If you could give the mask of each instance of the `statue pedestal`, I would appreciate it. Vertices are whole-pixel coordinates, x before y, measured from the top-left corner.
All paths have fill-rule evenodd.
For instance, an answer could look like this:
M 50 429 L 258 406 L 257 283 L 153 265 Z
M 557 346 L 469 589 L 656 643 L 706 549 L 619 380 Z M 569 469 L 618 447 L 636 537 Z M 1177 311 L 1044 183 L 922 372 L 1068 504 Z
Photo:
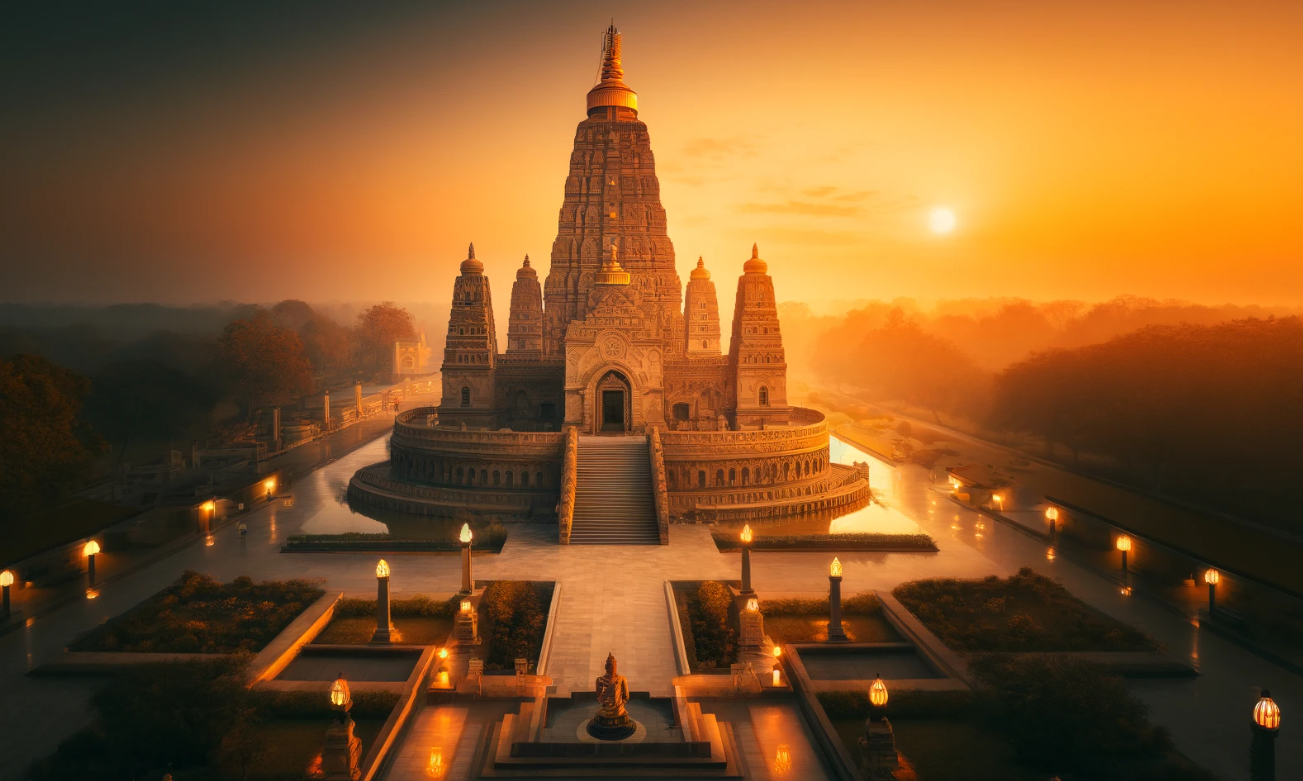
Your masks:
M 328 728 L 322 756 L 322 770 L 326 781 L 357 781 L 361 775 L 359 766 L 361 755 L 360 739 L 355 736 L 353 730 L 354 724 L 350 717 L 343 722 L 336 722 Z
M 626 713 L 612 716 L 599 713 L 587 724 L 587 731 L 589 735 L 600 740 L 615 741 L 626 739 L 633 735 L 637 730 L 637 723 Z
M 480 645 L 480 640 L 478 633 L 477 611 L 473 610 L 467 611 L 459 611 L 454 622 L 454 637 L 458 645 Z

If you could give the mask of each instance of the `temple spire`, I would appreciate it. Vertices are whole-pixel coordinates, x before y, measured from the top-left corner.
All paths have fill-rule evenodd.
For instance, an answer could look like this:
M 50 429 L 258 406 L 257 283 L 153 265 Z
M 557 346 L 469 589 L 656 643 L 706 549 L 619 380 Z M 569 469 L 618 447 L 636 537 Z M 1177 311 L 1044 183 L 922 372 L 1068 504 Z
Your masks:
M 621 34 L 612 23 L 604 34 L 602 60 L 599 82 L 587 95 L 587 107 L 590 113 L 595 109 L 604 109 L 611 108 L 632 110 L 635 116 L 637 111 L 637 94 L 623 82 L 623 72 L 621 58 Z
M 468 255 L 468 259 L 475 259 L 475 252 L 473 242 L 469 243 Z

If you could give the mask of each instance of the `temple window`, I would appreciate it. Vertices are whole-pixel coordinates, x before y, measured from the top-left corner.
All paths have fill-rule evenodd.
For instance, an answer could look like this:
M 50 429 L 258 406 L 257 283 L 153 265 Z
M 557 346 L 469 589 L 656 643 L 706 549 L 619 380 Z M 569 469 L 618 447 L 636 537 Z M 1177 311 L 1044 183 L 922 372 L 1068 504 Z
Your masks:
M 480 469 L 480 484 L 484 486 L 488 485 L 488 473 L 486 469 Z
M 501 474 L 499 470 L 494 470 L 492 474 L 492 486 L 499 486 L 501 483 Z
M 456 470 L 456 481 L 459 483 L 463 482 L 465 478 L 464 469 L 463 467 L 458 467 Z
M 742 483 L 743 487 L 744 486 L 748 485 L 749 481 L 750 472 L 749 468 L 743 468 L 741 475 Z
M 520 476 L 522 488 L 528 488 L 530 484 L 529 475 L 529 471 L 522 471 Z
M 470 406 L 471 399 L 469 387 L 461 387 L 461 406 L 465 407 Z
M 708 341 L 703 339 L 702 343 L 702 347 L 703 349 L 708 348 Z
M 728 476 L 728 485 L 731 486 L 735 485 L 736 479 L 736 469 L 730 468 Z
M 702 488 L 706 487 L 706 472 L 703 470 L 698 470 L 698 487 Z
M 722 469 L 716 471 L 715 482 L 716 487 L 724 487 L 724 473 Z
M 760 406 L 769 406 L 769 396 L 768 389 L 762 385 L 759 390 L 759 402 Z

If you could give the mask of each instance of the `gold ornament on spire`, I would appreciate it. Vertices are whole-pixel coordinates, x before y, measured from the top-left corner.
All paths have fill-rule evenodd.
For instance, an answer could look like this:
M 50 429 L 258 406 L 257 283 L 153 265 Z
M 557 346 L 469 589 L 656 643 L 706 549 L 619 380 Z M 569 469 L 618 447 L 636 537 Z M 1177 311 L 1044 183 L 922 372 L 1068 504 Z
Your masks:
M 752 255 L 750 259 L 744 263 L 744 273 L 757 273 L 762 274 L 767 273 L 767 263 L 759 257 L 757 244 L 753 244 Z
M 470 243 L 468 250 L 468 258 L 461 263 L 460 270 L 463 275 L 469 274 L 474 275 L 482 274 L 484 268 L 483 263 L 476 258 L 473 243 Z
M 631 275 L 621 267 L 618 261 L 618 244 L 612 243 L 610 250 L 610 258 L 603 261 L 601 269 L 596 276 L 595 283 L 599 285 L 628 285 L 631 281 Z
M 637 112 L 637 94 L 623 82 L 623 72 L 621 62 L 621 34 L 612 24 L 604 34 L 601 74 L 599 82 L 587 95 L 587 108 L 590 112 L 595 108 L 609 107 L 624 108 Z
M 705 268 L 703 259 L 699 257 L 696 267 L 690 273 L 690 279 L 697 280 L 697 279 L 708 280 L 711 278 L 710 272 Z

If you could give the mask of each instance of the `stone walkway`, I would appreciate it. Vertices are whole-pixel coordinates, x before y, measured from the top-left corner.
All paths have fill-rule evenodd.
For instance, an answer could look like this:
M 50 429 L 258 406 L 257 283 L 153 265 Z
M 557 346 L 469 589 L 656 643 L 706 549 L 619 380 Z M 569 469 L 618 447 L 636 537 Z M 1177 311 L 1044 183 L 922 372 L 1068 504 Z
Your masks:
M 1074 594 L 1107 613 L 1139 627 L 1200 667 L 1204 675 L 1192 681 L 1149 681 L 1135 686 L 1153 709 L 1155 721 L 1170 728 L 1179 747 L 1197 761 L 1228 779 L 1244 777 L 1249 711 L 1260 685 L 1270 686 L 1284 710 L 1286 725 L 1277 744 L 1282 779 L 1303 769 L 1303 730 L 1290 730 L 1290 713 L 1303 712 L 1302 680 L 1146 601 L 1121 596 L 1113 584 L 1068 561 L 1047 562 L 1043 546 L 1019 533 L 952 504 L 926 486 L 927 471 L 908 467 L 897 470 L 871 459 L 873 488 L 937 539 L 939 554 L 848 554 L 841 557 L 845 567 L 844 594 L 891 587 L 908 580 L 937 576 L 970 577 L 1010 573 L 1024 565 L 1061 579 Z M 365 593 L 374 589 L 375 556 L 359 554 L 280 554 L 279 545 L 306 525 L 367 528 L 375 523 L 353 513 L 341 502 L 348 480 L 358 467 L 385 459 L 387 442 L 381 438 L 295 481 L 294 506 L 268 505 L 249 518 L 249 536 L 242 541 L 232 528 L 216 533 L 214 546 L 195 545 L 102 587 L 98 599 L 79 601 L 0 638 L 0 687 L 6 706 L 0 710 L 0 778 L 21 778 L 31 762 L 52 752 L 61 740 L 89 721 L 88 703 L 94 680 L 27 677 L 24 673 L 59 653 L 75 636 L 128 609 L 175 580 L 187 568 L 226 580 L 246 574 L 256 579 L 322 578 L 331 590 Z M 548 670 L 562 692 L 591 688 L 608 652 L 614 651 L 633 689 L 664 694 L 675 670 L 663 582 L 738 577 L 739 555 L 718 553 L 705 526 L 673 525 L 668 546 L 559 547 L 550 526 L 514 526 L 501 554 L 475 556 L 475 578 L 555 579 L 561 583 L 561 602 Z M 759 552 L 753 556 L 754 584 L 762 596 L 826 593 L 829 554 Z M 453 593 L 460 583 L 457 554 L 402 554 L 389 557 L 395 592 Z M 409 768 L 429 762 L 430 741 L 413 736 L 401 755 Z M 413 735 L 438 728 L 446 741 L 454 727 L 426 722 L 443 709 L 428 710 Z M 863 455 L 844 450 L 842 459 L 865 460 Z M 768 751 L 763 740 L 752 751 Z M 469 740 L 463 728 L 458 742 Z

